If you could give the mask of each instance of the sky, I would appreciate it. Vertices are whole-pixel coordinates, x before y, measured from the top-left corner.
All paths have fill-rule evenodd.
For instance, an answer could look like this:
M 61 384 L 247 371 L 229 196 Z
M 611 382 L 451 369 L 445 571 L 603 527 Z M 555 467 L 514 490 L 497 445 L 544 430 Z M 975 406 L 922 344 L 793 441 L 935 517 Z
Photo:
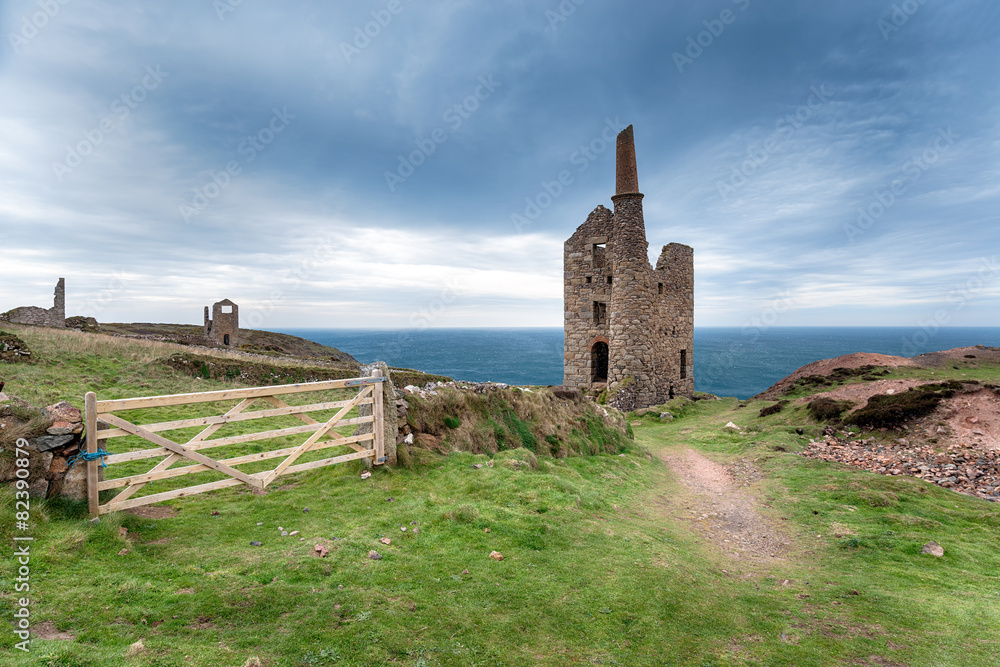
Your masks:
M 562 244 L 597 205 L 612 206 L 615 132 L 633 124 L 651 259 L 670 241 L 695 248 L 695 326 L 1000 326 L 1000 4 L 992 0 L 690 1 L 511 0 L 497 2 L 175 0 L 165 3 L 66 0 L 2 0 L 0 15 L 0 311 L 23 305 L 49 306 L 57 277 L 67 279 L 67 314 L 93 316 L 102 322 L 201 322 L 203 306 L 228 297 L 240 305 L 241 324 L 253 328 L 562 326 Z

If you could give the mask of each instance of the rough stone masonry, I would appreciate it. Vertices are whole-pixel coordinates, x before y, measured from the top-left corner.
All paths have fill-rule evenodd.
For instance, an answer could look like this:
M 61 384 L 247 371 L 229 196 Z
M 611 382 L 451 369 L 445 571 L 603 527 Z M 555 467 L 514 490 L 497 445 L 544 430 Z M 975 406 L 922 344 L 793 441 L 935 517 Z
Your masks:
M 12 323 L 61 328 L 65 328 L 65 278 L 59 278 L 54 293 L 54 306 L 48 309 L 32 306 L 19 307 L 0 314 L 0 321 L 7 321 Z
M 643 194 L 639 192 L 633 130 L 631 125 L 617 136 L 616 194 L 612 197 L 614 212 L 599 205 L 564 245 L 564 386 L 608 391 L 608 403 L 622 410 L 632 410 L 658 404 L 676 396 L 693 394 L 693 248 L 674 242 L 663 247 L 655 268 L 649 264 L 642 205 Z

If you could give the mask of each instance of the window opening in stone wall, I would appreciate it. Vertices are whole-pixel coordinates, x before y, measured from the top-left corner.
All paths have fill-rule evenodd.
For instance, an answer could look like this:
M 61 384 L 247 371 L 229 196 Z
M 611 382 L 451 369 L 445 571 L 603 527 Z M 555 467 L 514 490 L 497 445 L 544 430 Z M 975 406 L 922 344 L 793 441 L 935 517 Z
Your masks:
M 663 283 L 658 283 L 658 294 L 662 295 L 664 292 L 664 288 Z
M 606 244 L 594 244 L 592 247 L 592 266 L 596 268 L 604 267 L 605 261 Z
M 593 304 L 593 318 L 595 324 L 605 324 L 607 316 L 607 307 L 606 303 L 594 301 Z
M 591 352 L 591 382 L 606 382 L 607 380 L 609 357 L 609 348 L 607 343 L 602 342 L 598 342 L 593 345 Z
M 607 276 L 607 284 L 612 284 L 612 276 L 608 275 L 610 276 Z
M 225 305 L 221 307 L 221 313 L 226 314 L 230 314 L 234 311 L 232 306 Z
M 685 348 L 680 351 L 680 378 L 684 380 L 687 376 L 687 352 Z
M 224 334 L 223 340 L 223 344 L 227 346 L 231 345 L 230 344 L 230 335 L 228 334 Z
M 674 399 L 675 398 L 675 394 L 674 385 L 670 385 L 669 388 L 668 398 L 670 399 Z
M 585 281 L 587 284 L 591 284 L 592 282 L 592 278 L 591 276 L 587 276 L 585 279 Z

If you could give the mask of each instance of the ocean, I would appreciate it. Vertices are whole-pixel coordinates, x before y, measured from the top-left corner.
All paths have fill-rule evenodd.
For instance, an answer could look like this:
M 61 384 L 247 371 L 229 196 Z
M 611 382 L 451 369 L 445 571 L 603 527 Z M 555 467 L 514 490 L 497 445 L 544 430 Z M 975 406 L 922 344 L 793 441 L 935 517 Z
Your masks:
M 932 332 L 910 327 L 775 327 L 747 332 L 738 327 L 695 327 L 694 372 L 696 389 L 722 396 L 749 397 L 764 390 L 799 367 L 818 360 L 856 352 L 871 352 L 908 357 L 927 352 L 973 345 L 1000 346 L 1000 327 L 943 327 Z M 559 385 L 562 381 L 563 329 L 559 328 L 400 329 L 396 330 L 324 329 L 275 329 L 346 351 L 363 363 L 384 359 L 390 366 L 412 368 L 469 381 L 490 381 L 521 385 Z

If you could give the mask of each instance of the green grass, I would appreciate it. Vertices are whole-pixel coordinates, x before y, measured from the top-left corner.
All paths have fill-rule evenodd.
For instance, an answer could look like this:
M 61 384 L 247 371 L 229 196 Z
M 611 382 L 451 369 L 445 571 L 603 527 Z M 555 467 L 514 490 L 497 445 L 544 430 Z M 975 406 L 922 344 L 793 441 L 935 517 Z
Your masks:
M 456 452 L 443 456 L 412 448 L 410 468 L 380 469 L 362 481 L 358 462 L 297 474 L 261 496 L 239 487 L 165 503 L 177 513 L 164 519 L 117 512 L 90 526 L 83 505 L 61 502 L 32 502 L 32 622 L 50 621 L 74 640 L 36 640 L 29 655 L 7 650 L 14 642 L 8 621 L 0 625 L 4 665 L 243 665 L 254 655 L 265 665 L 676 665 L 708 666 L 947 665 L 985 667 L 1000 664 L 1000 511 L 997 506 L 908 478 L 880 476 L 796 455 L 824 427 L 793 401 L 777 414 L 758 416 L 773 401 L 677 400 L 668 407 L 676 419 L 661 424 L 657 409 L 634 425 L 636 443 L 623 455 L 606 453 L 598 443 L 583 448 L 598 427 L 586 421 L 563 425 L 555 432 L 593 454 L 556 459 L 529 451 L 516 422 L 495 421 L 509 448 L 494 455 Z M 791 536 L 796 546 L 785 560 L 768 566 L 731 562 L 677 518 L 686 492 L 653 453 L 691 447 L 722 463 L 743 459 L 759 469 L 764 478 L 751 486 L 765 512 Z M 216 389 L 230 384 L 187 377 L 121 350 L 111 359 L 100 350 L 58 357 L 58 341 L 47 346 L 18 331 L 42 355 L 40 364 L 1 367 L 11 392 L 44 403 L 66 397 L 78 405 L 83 390 L 98 387 L 101 397 Z M 0 560 L 0 614 L 9 620 L 13 611 L 12 559 Z M 13 497 L 0 494 L 0 532 L 12 533 Z M 946 549 L 941 559 L 918 553 L 929 539 Z M 540 450 L 560 442 L 555 434 L 534 441 Z M 126 650 L 141 638 L 146 650 L 126 659 Z M 741 435 L 722 431 L 729 420 L 743 428 Z M 314 554 L 318 542 L 330 550 L 326 559 Z M 278 526 L 301 536 L 279 536 Z

